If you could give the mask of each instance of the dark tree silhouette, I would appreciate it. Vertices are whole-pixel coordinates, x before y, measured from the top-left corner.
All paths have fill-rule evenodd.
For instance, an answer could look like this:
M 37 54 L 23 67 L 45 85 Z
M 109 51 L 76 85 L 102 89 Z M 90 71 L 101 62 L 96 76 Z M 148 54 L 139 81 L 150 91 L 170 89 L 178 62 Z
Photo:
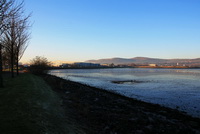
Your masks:
M 27 47 L 27 42 L 29 39 L 29 34 L 28 30 L 30 26 L 28 22 L 28 20 L 30 16 L 26 17 L 22 17 L 22 12 L 19 11 L 22 9 L 20 4 L 19 8 L 20 8 L 17 13 L 12 15 L 11 18 L 10 25 L 11 23 L 10 28 L 7 29 L 4 34 L 4 44 L 5 50 L 9 55 L 10 59 L 11 71 L 12 77 L 14 77 L 14 67 L 16 67 L 17 69 L 17 74 L 19 74 L 18 70 L 18 63 L 23 54 Z
M 0 0 L 0 87 L 3 87 L 2 67 L 2 54 L 5 54 L 3 59 L 9 60 L 10 65 L 11 69 L 12 77 L 14 77 L 14 68 L 16 65 L 17 69 L 17 74 L 18 72 L 18 63 L 27 47 L 27 43 L 29 39 L 29 27 L 30 27 L 29 23 L 29 19 L 30 15 L 26 16 L 24 14 L 23 5 L 23 1 L 19 4 L 16 3 L 15 0 Z
M 3 83 L 2 70 L 2 36 L 5 30 L 6 31 L 8 29 L 9 25 L 9 17 L 13 12 L 12 6 L 14 2 L 13 0 L 7 1 L 9 0 L 0 0 L 0 87 L 3 87 Z
M 28 42 L 30 38 L 30 33 L 28 29 L 29 29 L 30 25 L 28 19 L 31 16 L 29 16 L 25 18 L 21 21 L 20 25 L 17 26 L 18 30 L 17 35 L 16 47 L 15 52 L 15 56 L 16 60 L 14 61 L 16 61 L 17 75 L 19 75 L 19 61 L 22 57 L 28 45 Z
M 39 56 L 36 56 L 35 58 L 31 60 L 30 65 L 30 71 L 34 74 L 38 74 L 36 75 L 40 74 L 39 75 L 46 73 L 49 68 L 51 65 L 51 64 L 48 60 L 47 58 Z

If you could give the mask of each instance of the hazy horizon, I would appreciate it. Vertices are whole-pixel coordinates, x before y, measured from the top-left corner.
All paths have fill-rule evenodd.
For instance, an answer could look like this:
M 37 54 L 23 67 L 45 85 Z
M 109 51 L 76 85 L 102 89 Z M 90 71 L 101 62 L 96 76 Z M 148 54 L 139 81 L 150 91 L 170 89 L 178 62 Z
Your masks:
M 60 60 L 54 60 L 52 61 L 48 60 L 51 62 L 60 62 L 69 63 L 82 62 L 86 62 L 92 60 L 97 60 L 112 59 L 118 59 L 116 58 L 124 59 L 128 59 L 139 58 L 143 58 L 158 59 L 168 60 L 179 59 L 200 59 L 200 57 L 194 58 L 168 58 L 170 59 L 163 58 L 149 57 L 135 56 L 137 57 L 131 57 L 127 58 L 123 57 L 117 57 L 107 58 L 93 59 L 89 59 L 82 61 L 74 61 Z M 20 63 L 27 64 L 28 64 L 29 61 L 23 61 Z

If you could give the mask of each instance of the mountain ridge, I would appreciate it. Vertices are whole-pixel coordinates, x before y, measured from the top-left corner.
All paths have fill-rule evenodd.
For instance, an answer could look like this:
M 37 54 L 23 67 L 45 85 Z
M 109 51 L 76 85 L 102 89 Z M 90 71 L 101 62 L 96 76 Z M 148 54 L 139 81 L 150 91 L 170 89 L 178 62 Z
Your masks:
M 101 59 L 95 60 L 88 60 L 84 62 L 88 62 L 92 63 L 107 64 L 133 64 L 131 63 L 138 64 L 156 64 L 173 63 L 180 63 L 184 64 L 185 63 L 190 64 L 188 63 L 193 64 L 198 64 L 196 63 L 200 64 L 200 58 L 188 59 L 177 59 L 179 58 L 173 59 L 164 59 L 156 58 L 142 57 L 126 58 L 121 58 L 118 57 L 114 58 Z

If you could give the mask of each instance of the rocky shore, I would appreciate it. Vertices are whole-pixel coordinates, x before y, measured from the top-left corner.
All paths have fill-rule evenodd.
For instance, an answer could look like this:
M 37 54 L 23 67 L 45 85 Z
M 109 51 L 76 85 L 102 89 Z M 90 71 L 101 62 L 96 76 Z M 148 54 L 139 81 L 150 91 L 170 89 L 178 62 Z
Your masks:
M 62 97 L 62 105 L 64 109 L 67 117 L 71 123 L 77 126 L 77 129 L 81 129 L 83 133 L 90 134 L 147 134 L 151 133 L 158 134 L 162 133 L 169 134 L 183 133 L 186 134 L 200 134 L 200 119 L 189 116 L 177 110 L 172 109 L 163 107 L 159 105 L 144 102 L 132 99 L 113 93 L 100 89 L 86 85 L 66 80 L 50 75 L 46 75 L 42 77 L 52 88 L 56 92 Z

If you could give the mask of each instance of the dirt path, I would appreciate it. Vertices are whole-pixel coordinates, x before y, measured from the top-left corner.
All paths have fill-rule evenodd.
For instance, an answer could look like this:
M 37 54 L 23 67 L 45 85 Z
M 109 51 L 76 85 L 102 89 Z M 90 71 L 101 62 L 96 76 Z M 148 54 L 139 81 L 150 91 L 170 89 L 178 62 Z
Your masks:
M 195 133 L 200 134 L 200 119 L 190 117 L 176 110 L 171 109 L 167 108 L 161 106 L 123 97 L 123 96 L 99 89 L 78 83 L 69 81 L 53 76 L 48 75 L 43 77 L 47 82 L 55 91 L 59 93 L 63 100 L 63 106 L 65 110 L 66 114 L 68 118 L 82 129 L 88 134 L 132 134 L 136 133 L 140 134 L 151 133 L 167 133 L 172 134 L 179 133 L 190 134 Z

